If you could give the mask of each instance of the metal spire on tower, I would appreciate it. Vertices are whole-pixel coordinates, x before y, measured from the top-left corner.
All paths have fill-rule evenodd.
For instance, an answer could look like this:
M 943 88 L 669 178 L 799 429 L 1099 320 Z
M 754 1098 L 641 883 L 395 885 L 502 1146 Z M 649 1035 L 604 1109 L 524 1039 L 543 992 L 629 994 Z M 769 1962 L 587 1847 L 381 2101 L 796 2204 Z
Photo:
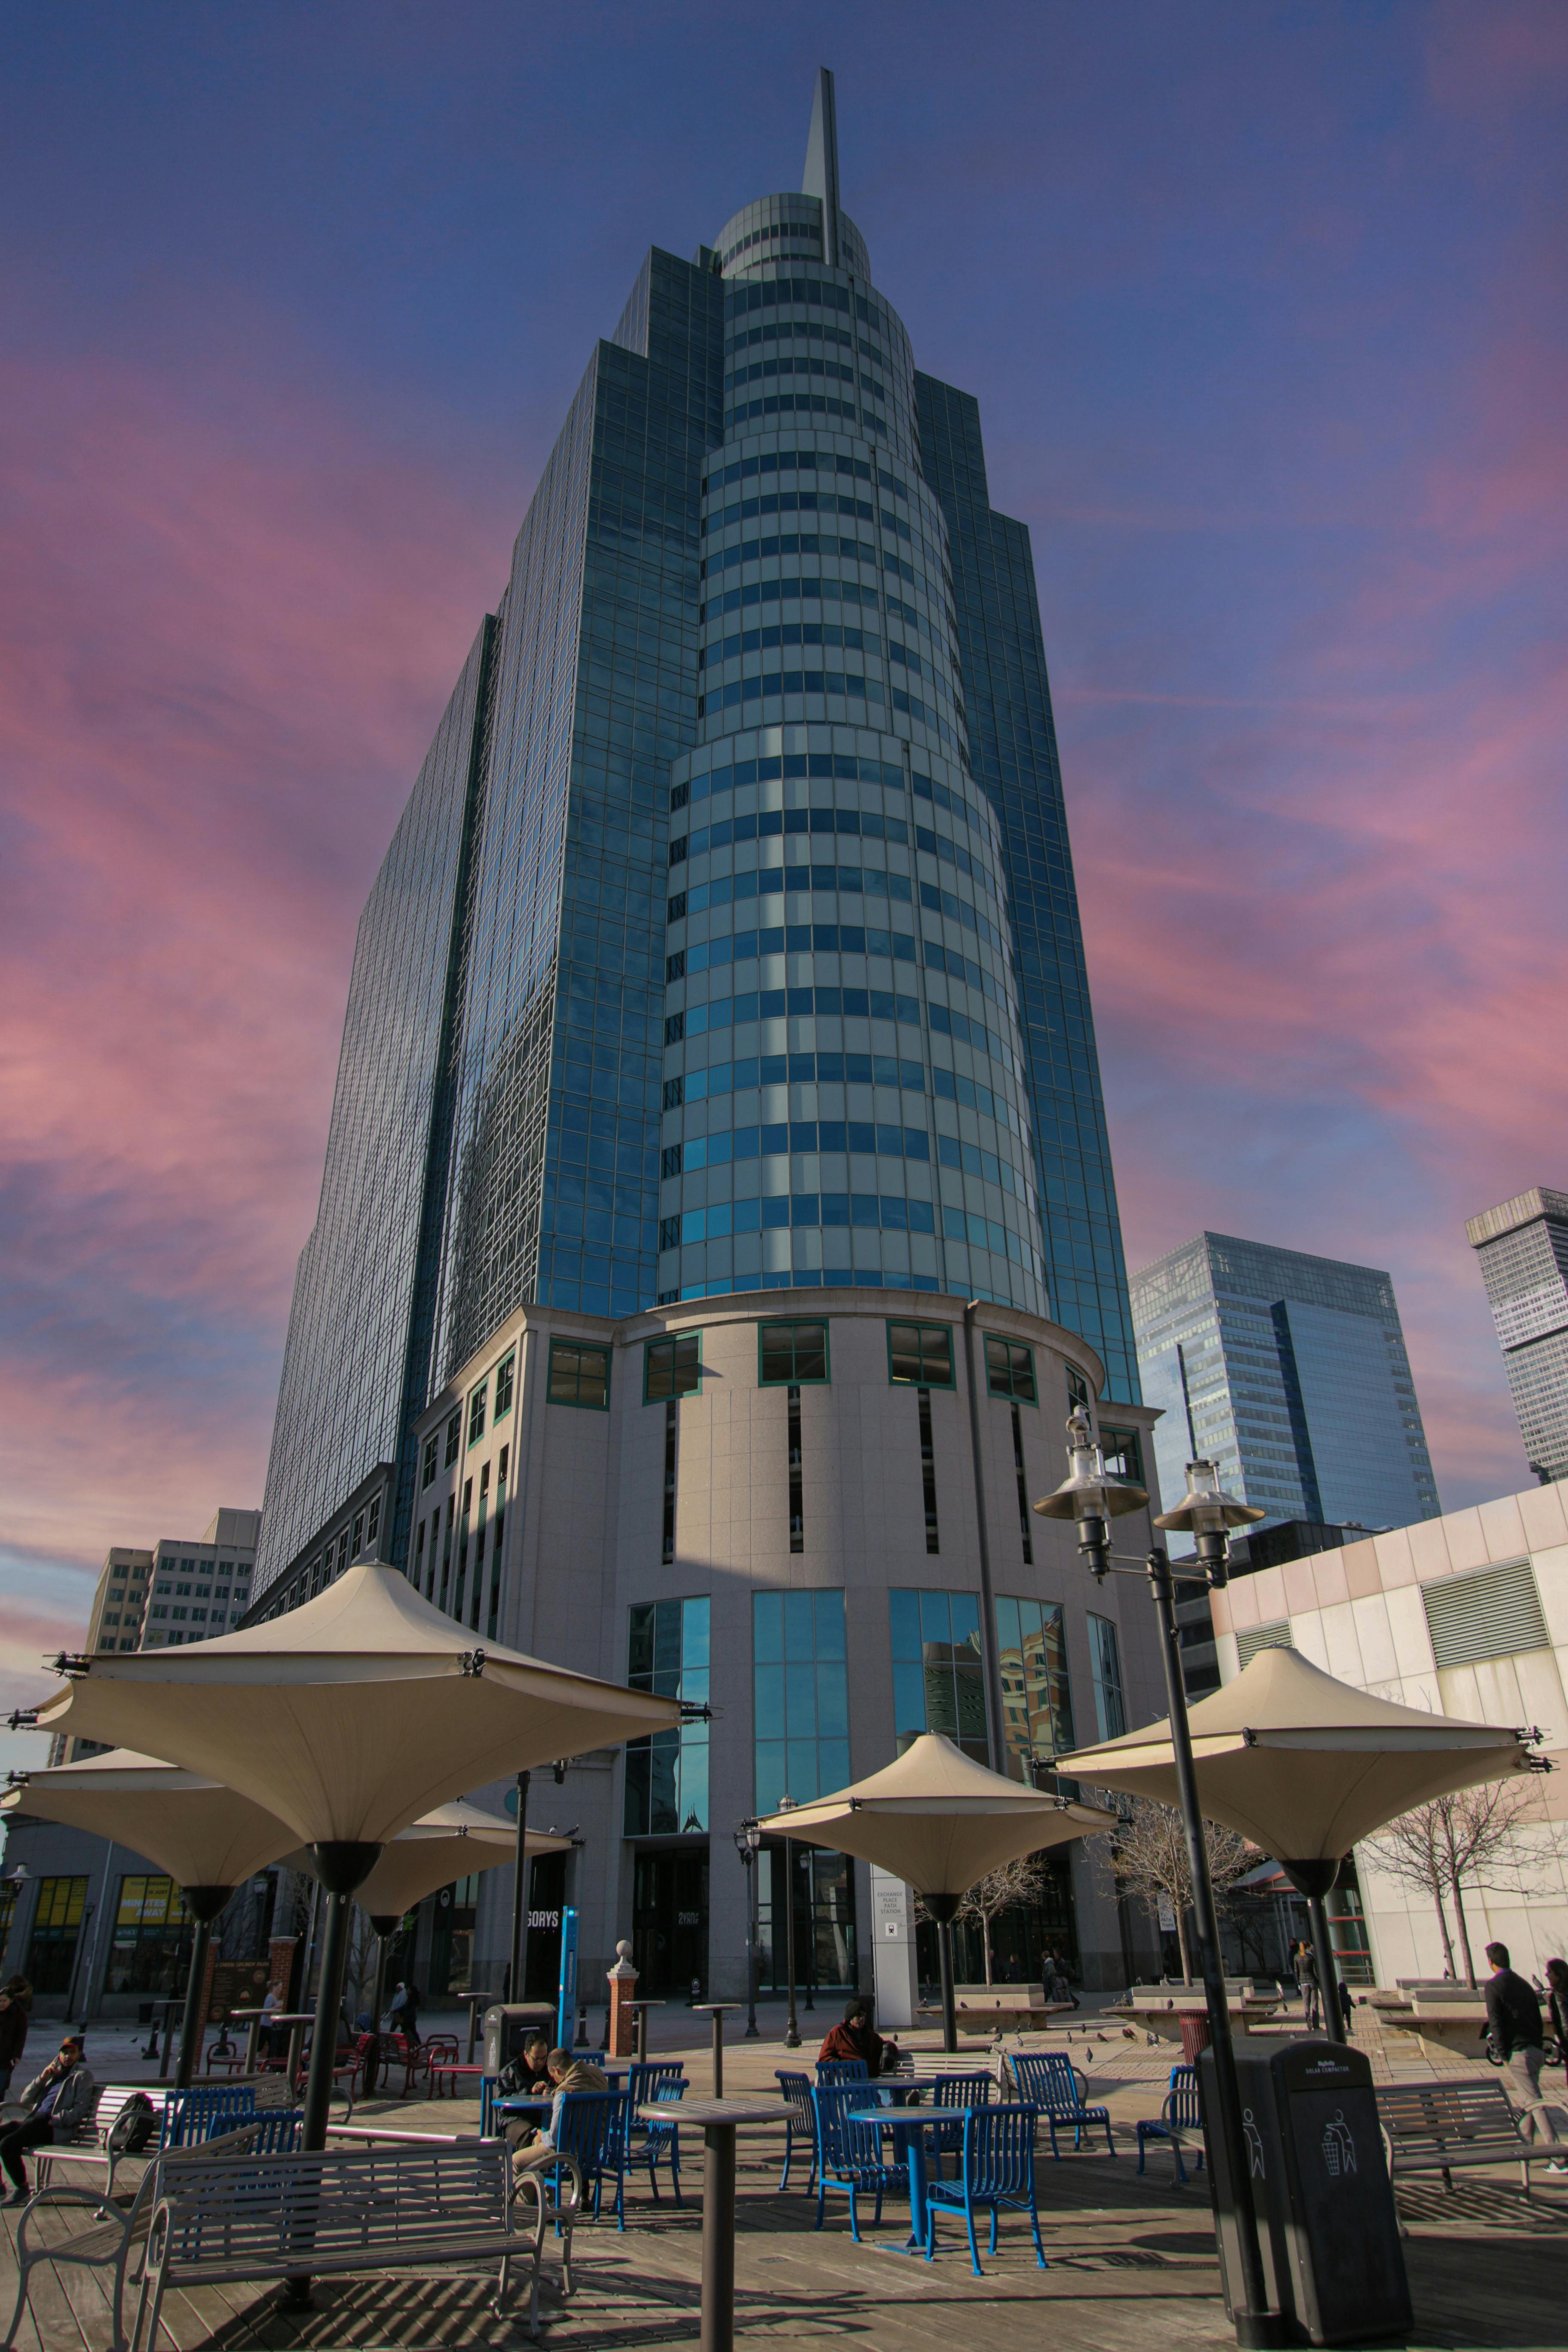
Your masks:
M 823 207 L 824 260 L 828 267 L 837 267 L 839 259 L 839 170 L 834 77 L 829 68 L 819 68 L 801 192 L 820 198 Z

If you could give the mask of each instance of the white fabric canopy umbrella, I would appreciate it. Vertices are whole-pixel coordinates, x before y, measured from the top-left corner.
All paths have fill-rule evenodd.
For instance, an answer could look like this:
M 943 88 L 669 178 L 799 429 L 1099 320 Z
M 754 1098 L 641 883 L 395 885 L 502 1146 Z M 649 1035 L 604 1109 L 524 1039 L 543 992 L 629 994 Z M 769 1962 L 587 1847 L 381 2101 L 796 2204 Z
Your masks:
M 516 1858 L 516 1824 L 466 1802 L 456 1801 L 436 1809 L 387 1843 L 370 1874 L 354 1891 L 353 1901 L 374 1918 L 400 1919 L 410 1908 L 454 1880 L 496 1867 Z M 570 1851 L 571 1839 L 529 1830 L 526 1833 L 527 1856 Z M 283 1857 L 289 1867 L 313 1873 L 313 1858 L 309 1849 L 300 1849 Z
M 965 1889 L 1004 1863 L 1075 1838 L 1115 1830 L 1116 1814 L 1026 1787 L 973 1760 L 942 1734 L 919 1736 L 893 1764 L 843 1790 L 775 1813 L 759 1823 L 766 1833 L 851 1853 L 874 1863 L 918 1890 L 939 1927 L 946 2047 L 956 2048 L 950 1928 Z
M 317 1598 L 288 1614 L 200 1643 L 73 1661 L 69 1687 L 38 1709 L 38 1728 L 160 1750 L 249 1797 L 291 1826 L 296 1842 L 380 1844 L 437 1805 L 520 1769 L 677 1726 L 679 1702 L 584 1676 L 474 1637 L 418 1594 L 400 1571 L 373 1560 L 354 1565 Z
M 1198 1789 L 1205 1814 L 1237 1832 L 1283 1864 L 1342 1858 L 1355 1843 L 1415 1805 L 1473 1783 L 1532 1769 L 1528 1737 L 1522 1731 L 1452 1718 L 1387 1701 L 1335 1679 L 1290 1647 L 1263 1649 L 1237 1679 L 1191 1707 L 1189 1718 Z M 1058 1759 L 1060 1769 L 1090 1784 L 1122 1789 L 1172 1806 L 1178 1801 L 1169 1721 L 1161 1721 Z
M 1236 1679 L 1190 1709 L 1189 1721 L 1198 1797 L 1204 1814 L 1240 1833 L 1276 1860 L 1310 1905 L 1320 1979 L 1329 2000 L 1337 2000 L 1337 1983 L 1323 1900 L 1351 1847 L 1404 1811 L 1471 1784 L 1535 1769 L 1527 1732 L 1440 1716 L 1383 1699 L 1330 1676 L 1290 1646 L 1262 1649 Z M 1092 1784 L 1116 1788 L 1170 1806 L 1177 1803 L 1177 1781 L 1168 1719 L 1059 1759 L 1062 1769 Z
M 313 1867 L 329 1894 L 302 2140 L 309 2149 L 324 2146 L 346 1946 L 346 1905 L 392 1837 L 427 1811 L 468 1790 L 541 1763 L 679 1725 L 679 1702 L 569 1672 L 500 1645 L 479 1645 L 466 1629 L 421 1597 L 400 1571 L 374 1559 L 356 1563 L 316 1598 L 294 1611 L 205 1643 L 127 1654 L 97 1654 L 66 1663 L 71 1686 L 38 1710 L 38 1728 L 162 1750 L 181 1766 L 210 1775 L 278 1815 L 313 1853 Z
M 195 1924 L 176 2088 L 191 2081 L 204 2025 L 200 2008 L 212 1924 L 237 1885 L 282 1856 L 293 1842 L 290 1829 L 255 1802 L 206 1777 L 136 1752 L 118 1749 L 35 1772 L 0 1797 L 0 1818 L 28 1813 L 93 1832 L 154 1864 L 180 1885 Z

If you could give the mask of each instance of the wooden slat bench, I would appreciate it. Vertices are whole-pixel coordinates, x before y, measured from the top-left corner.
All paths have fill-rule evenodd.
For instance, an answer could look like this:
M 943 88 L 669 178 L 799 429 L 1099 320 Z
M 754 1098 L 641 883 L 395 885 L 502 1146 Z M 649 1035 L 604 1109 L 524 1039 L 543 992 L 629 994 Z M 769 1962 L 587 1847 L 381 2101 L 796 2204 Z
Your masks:
M 258 2162 L 229 2157 L 168 2178 L 150 2222 L 147 2258 L 131 2348 L 156 2347 L 160 2308 L 167 2290 L 330 2273 L 499 2263 L 495 2309 L 505 2307 L 511 2263 L 521 2258 L 530 2265 L 530 2332 L 537 2332 L 539 2273 L 548 2213 L 541 2193 L 530 2224 L 513 2199 L 510 2149 L 500 2140 L 460 2147 L 377 2147 L 277 2156 Z M 560 2213 L 566 2287 L 570 2291 L 571 2227 L 580 2205 L 580 2192 Z
M 1516 2114 L 1497 2081 L 1464 2080 L 1379 2086 L 1376 2097 L 1390 2175 L 1394 2179 L 1418 2173 L 1439 2173 L 1449 2189 L 1452 2170 L 1518 2161 L 1526 2195 L 1531 2191 L 1530 2165 L 1568 2156 L 1562 2144 L 1523 2138 Z

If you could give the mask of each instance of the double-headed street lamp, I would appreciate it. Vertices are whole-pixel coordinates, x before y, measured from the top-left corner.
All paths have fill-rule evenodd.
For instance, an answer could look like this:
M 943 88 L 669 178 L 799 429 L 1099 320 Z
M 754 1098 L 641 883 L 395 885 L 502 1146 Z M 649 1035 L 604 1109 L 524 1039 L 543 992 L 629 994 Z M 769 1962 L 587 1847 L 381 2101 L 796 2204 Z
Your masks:
M 1162 1652 L 1180 1808 L 1188 1851 L 1193 1908 L 1208 2014 L 1218 2126 L 1233 2195 L 1241 2278 L 1233 2313 L 1237 2340 L 1244 2347 L 1282 2343 L 1280 2316 L 1269 2310 L 1265 2286 L 1203 1820 L 1198 1802 L 1175 1618 L 1173 1572 L 1167 1553 L 1157 1545 L 1142 1559 L 1114 1555 L 1110 1548 L 1110 1520 L 1145 1508 L 1149 1496 L 1140 1485 L 1108 1475 L 1087 1414 L 1078 1410 L 1067 1423 L 1070 1475 L 1058 1489 L 1033 1506 L 1041 1517 L 1077 1524 L 1079 1553 L 1097 1582 L 1111 1571 L 1146 1574 L 1160 1622 Z M 1223 1492 L 1213 1462 L 1199 1459 L 1186 1465 L 1187 1492 L 1179 1506 L 1154 1517 L 1155 1528 L 1194 1535 L 1198 1566 L 1211 1588 L 1228 1581 L 1228 1529 L 1262 1519 L 1266 1513 Z
M 747 1874 L 747 2025 L 742 2038 L 758 2038 L 755 2001 L 759 1937 L 759 1853 L 762 1843 L 762 1832 L 755 1818 L 748 1818 L 736 1828 L 732 1838 L 742 1864 Z

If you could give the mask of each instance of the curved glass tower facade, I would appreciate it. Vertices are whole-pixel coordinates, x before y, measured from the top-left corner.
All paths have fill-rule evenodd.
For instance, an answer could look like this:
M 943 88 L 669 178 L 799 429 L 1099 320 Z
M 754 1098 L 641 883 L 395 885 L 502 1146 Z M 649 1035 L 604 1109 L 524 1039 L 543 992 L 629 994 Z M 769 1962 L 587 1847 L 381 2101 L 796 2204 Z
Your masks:
M 821 76 L 803 191 L 752 203 L 689 259 L 650 249 L 614 334 L 596 344 L 360 924 L 318 1219 L 299 1264 L 264 1501 L 257 1584 L 306 1589 L 342 1565 L 339 1521 L 368 1475 L 390 1471 L 389 1555 L 407 1558 L 416 1492 L 413 1432 L 430 1398 L 522 1303 L 605 1316 L 752 1291 L 867 1285 L 990 1298 L 1080 1331 L 1105 1364 L 1108 1397 L 1136 1400 L 1136 1365 L 1027 530 L 991 509 L 973 397 L 916 371 L 903 324 L 873 286 L 865 241 L 839 207 L 831 76 Z
M 665 1302 L 765 1286 L 866 1284 L 963 1292 L 1049 1312 L 1002 830 L 971 769 L 947 519 L 920 468 L 914 362 L 902 322 L 872 287 L 864 241 L 828 193 L 767 197 L 726 223 L 715 250 L 724 282 L 723 436 L 702 477 L 699 740 L 672 767 L 658 1282 Z

